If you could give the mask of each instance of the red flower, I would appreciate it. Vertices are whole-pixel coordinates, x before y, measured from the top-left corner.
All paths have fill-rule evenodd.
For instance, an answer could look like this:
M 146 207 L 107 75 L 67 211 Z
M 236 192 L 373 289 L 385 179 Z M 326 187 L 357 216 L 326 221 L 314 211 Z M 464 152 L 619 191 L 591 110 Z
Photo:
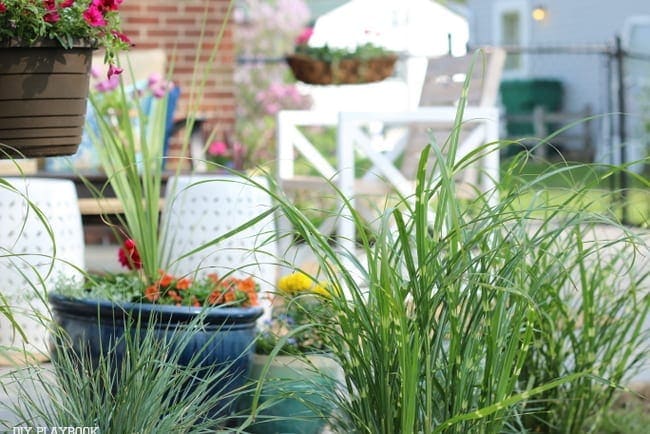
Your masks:
M 5 4 L 4 3 L 0 1 L 0 13 L 2 13 L 6 12 L 7 8 Z
M 72 7 L 74 4 L 75 0 L 65 0 L 61 2 L 60 5 L 61 8 L 65 8 Z
M 134 241 L 130 239 L 125 240 L 122 248 L 118 252 L 118 258 L 121 265 L 130 269 L 142 269 L 142 262 Z

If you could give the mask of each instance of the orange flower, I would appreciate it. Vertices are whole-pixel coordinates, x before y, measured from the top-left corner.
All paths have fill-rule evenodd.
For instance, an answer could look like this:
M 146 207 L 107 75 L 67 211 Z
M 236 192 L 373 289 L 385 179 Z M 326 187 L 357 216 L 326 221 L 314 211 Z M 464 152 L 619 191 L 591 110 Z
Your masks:
M 176 288 L 179 290 L 186 290 L 190 288 L 193 281 L 189 278 L 180 278 L 176 283 Z
M 239 280 L 237 285 L 239 290 L 243 291 L 248 293 L 255 292 L 256 286 L 255 282 L 252 277 L 249 276 L 248 278 Z
M 226 303 L 230 303 L 235 301 L 236 299 L 236 295 L 234 290 L 231 289 L 226 292 L 225 291 L 224 298 Z
M 222 294 L 219 290 L 214 290 L 208 297 L 207 299 L 208 303 L 212 305 L 220 303 L 220 302 L 222 298 Z
M 218 283 L 220 279 L 216 273 L 211 273 L 207 275 L 207 278 L 211 280 L 214 283 Z
M 256 292 L 249 292 L 248 294 L 247 292 L 248 298 L 248 302 L 244 303 L 243 305 L 248 307 L 251 306 L 256 306 L 258 303 L 258 297 Z
M 145 289 L 144 294 L 145 298 L 152 302 L 156 302 L 160 297 L 161 294 L 159 286 L 155 285 L 150 285 Z
M 176 290 L 169 290 L 167 293 L 168 296 L 173 300 L 177 302 L 182 302 L 183 299 L 182 298 Z
M 161 276 L 159 280 L 159 285 L 165 287 L 170 286 L 173 282 L 175 280 L 174 277 L 164 272 L 163 270 L 159 270 L 159 273 Z

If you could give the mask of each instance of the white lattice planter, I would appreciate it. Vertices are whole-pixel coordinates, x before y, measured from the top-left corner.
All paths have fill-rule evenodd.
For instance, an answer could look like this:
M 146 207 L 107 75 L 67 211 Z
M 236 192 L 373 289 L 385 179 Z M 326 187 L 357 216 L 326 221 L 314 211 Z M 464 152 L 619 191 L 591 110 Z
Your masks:
M 23 349 L 38 359 L 47 358 L 47 325 L 50 319 L 46 303 L 46 293 L 58 279 L 81 278 L 81 273 L 75 268 L 84 269 L 84 244 L 82 227 L 75 186 L 72 181 L 40 178 L 5 178 L 0 187 L 0 290 L 5 298 L 13 317 L 25 334 L 25 341 L 5 316 L 0 314 L 0 346 L 11 350 L 0 353 L 0 361 L 21 358 Z M 35 208 L 41 212 L 45 222 L 39 217 Z
M 200 277 L 212 273 L 223 276 L 234 271 L 235 276 L 253 276 L 260 284 L 262 294 L 274 288 L 277 275 L 277 244 L 275 240 L 275 222 L 271 216 L 207 249 L 181 258 L 185 254 L 254 218 L 272 207 L 271 197 L 262 189 L 242 177 L 231 175 L 204 175 L 181 176 L 168 181 L 164 209 L 162 215 L 162 226 L 165 249 L 171 260 L 169 272 L 178 276 L 184 275 Z M 267 186 L 267 179 L 256 176 L 252 181 Z M 263 306 L 268 313 L 268 299 L 260 297 Z

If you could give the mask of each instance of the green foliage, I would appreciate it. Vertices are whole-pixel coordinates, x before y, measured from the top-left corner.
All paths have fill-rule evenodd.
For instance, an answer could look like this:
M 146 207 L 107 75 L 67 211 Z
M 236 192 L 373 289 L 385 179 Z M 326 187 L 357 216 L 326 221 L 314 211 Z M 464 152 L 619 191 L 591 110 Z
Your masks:
M 617 223 L 609 214 L 595 214 L 586 209 L 583 198 L 591 183 L 575 184 L 560 203 L 549 203 L 538 196 L 542 180 L 569 173 L 568 167 L 557 166 L 539 178 L 521 181 L 521 160 L 515 160 L 505 168 L 499 191 L 476 193 L 472 199 L 457 198 L 455 176 L 478 161 L 485 152 L 499 152 L 500 143 L 487 144 L 457 162 L 456 156 L 465 100 L 461 97 L 456 123 L 444 151 L 430 144 L 421 155 L 415 194 L 384 210 L 375 223 L 378 229 L 368 236 L 363 230 L 354 252 L 333 247 L 328 236 L 320 233 L 308 218 L 281 194 L 271 190 L 295 232 L 319 259 L 321 279 L 336 283 L 344 292 L 331 298 L 336 314 L 326 323 L 325 344 L 336 356 L 345 375 L 343 391 L 335 395 L 342 416 L 337 420 L 340 432 L 377 433 L 497 433 L 549 426 L 562 432 L 581 432 L 589 419 L 598 417 L 601 406 L 611 402 L 613 386 L 627 377 L 645 353 L 641 325 L 648 312 L 648 301 L 640 289 L 646 278 L 645 272 L 622 279 L 622 275 L 639 266 L 632 253 L 648 247 L 645 241 Z M 366 224 L 344 194 L 337 192 L 358 228 Z M 603 225 L 616 231 L 611 237 L 591 241 Z M 529 426 L 529 416 L 543 424 Z M 531 200 L 522 204 L 521 195 L 530 195 Z M 612 176 L 612 168 L 596 178 Z M 436 157 L 430 167 L 429 152 Z
M 271 318 L 265 323 L 261 333 L 256 342 L 256 353 L 261 354 L 271 354 L 276 347 L 280 347 L 280 354 L 298 354 L 321 353 L 327 350 L 321 324 L 329 320 L 335 313 L 332 308 L 331 300 L 333 287 L 324 283 L 317 283 L 309 276 L 301 272 L 296 272 L 282 277 L 278 283 L 279 292 L 274 296 Z
M 42 40 L 55 40 L 65 48 L 70 48 L 83 39 L 94 46 L 106 48 L 106 60 L 112 60 L 116 53 L 121 50 L 129 48 L 129 41 L 120 31 L 120 18 L 118 12 L 119 1 L 105 2 L 107 7 L 101 7 L 91 0 L 61 1 L 3 0 L 0 3 L 0 42 L 14 42 L 22 44 L 31 45 Z
M 304 44 L 295 46 L 295 53 L 305 55 L 321 61 L 329 63 L 336 62 L 346 59 L 358 59 L 365 60 L 393 55 L 392 52 L 380 46 L 375 45 L 371 43 L 366 43 L 356 47 L 352 50 L 344 48 L 334 48 L 327 45 L 317 47 Z
M 234 415 L 213 411 L 239 398 L 245 391 L 239 388 L 229 392 L 214 389 L 216 383 L 225 386 L 223 379 L 229 370 L 227 366 L 203 367 L 198 356 L 181 370 L 177 362 L 180 350 L 189 343 L 189 337 L 172 339 L 166 342 L 159 338 L 154 325 L 143 328 L 141 334 L 135 333 L 138 327 L 135 322 L 127 324 L 127 331 L 122 338 L 112 343 L 109 349 L 96 360 L 86 352 L 70 349 L 67 336 L 56 330 L 57 349 L 52 361 L 52 372 L 40 366 L 30 366 L 13 371 L 4 377 L 1 386 L 5 392 L 16 398 L 12 403 L 3 403 L 17 418 L 17 426 L 82 427 L 98 427 L 100 433 L 183 433 L 218 432 L 225 428 Z M 116 365 L 115 352 L 125 355 L 120 363 Z M 205 381 L 194 380 L 199 372 Z
M 644 405 L 640 399 L 638 402 L 625 406 L 615 406 L 604 412 L 599 429 L 595 432 L 598 434 L 637 434 L 645 432 L 650 424 L 650 411 L 648 411 L 647 399 Z

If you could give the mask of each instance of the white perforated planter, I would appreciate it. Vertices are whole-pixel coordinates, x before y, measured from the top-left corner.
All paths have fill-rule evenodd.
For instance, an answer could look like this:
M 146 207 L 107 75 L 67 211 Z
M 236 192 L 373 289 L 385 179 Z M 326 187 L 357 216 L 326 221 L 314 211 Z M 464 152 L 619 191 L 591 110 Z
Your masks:
M 180 176 L 168 181 L 162 220 L 165 250 L 170 258 L 169 273 L 180 276 L 200 277 L 212 273 L 222 276 L 235 270 L 233 275 L 239 277 L 252 276 L 259 282 L 262 294 L 274 288 L 277 275 L 277 250 L 275 222 L 271 216 L 209 248 L 181 259 L 178 258 L 228 232 L 268 210 L 272 207 L 271 196 L 245 179 L 234 175 L 205 175 Z M 267 186 L 266 179 L 257 177 L 253 181 Z M 268 312 L 268 299 L 260 297 L 265 308 Z
M 80 272 L 74 268 L 84 269 L 84 244 L 81 220 L 75 187 L 73 181 L 38 178 L 5 178 L 0 184 L 0 291 L 8 304 L 13 317 L 26 335 L 25 341 L 5 316 L 0 314 L 0 344 L 3 350 L 0 354 L 0 361 L 13 362 L 26 351 L 36 358 L 44 358 L 47 353 L 47 325 L 49 321 L 46 292 L 60 279 L 80 278 Z M 35 208 L 43 214 L 41 219 Z

